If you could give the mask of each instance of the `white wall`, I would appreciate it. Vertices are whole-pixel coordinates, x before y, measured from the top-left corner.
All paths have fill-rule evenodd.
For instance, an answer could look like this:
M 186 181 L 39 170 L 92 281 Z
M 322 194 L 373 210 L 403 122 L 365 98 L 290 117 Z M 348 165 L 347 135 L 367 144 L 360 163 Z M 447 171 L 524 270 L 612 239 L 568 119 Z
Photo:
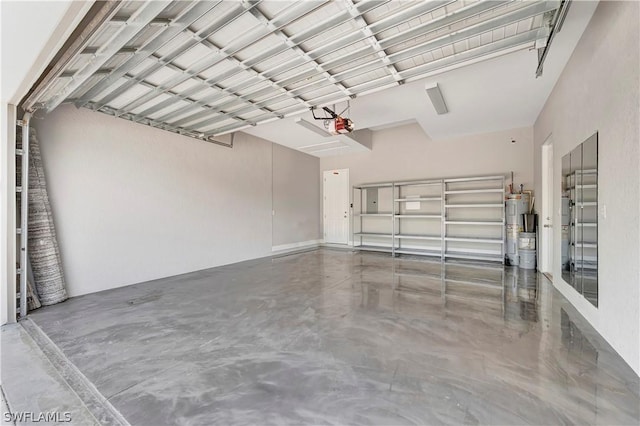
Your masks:
M 510 172 L 514 171 L 514 179 L 517 184 L 523 183 L 525 188 L 532 189 L 533 183 L 533 128 L 521 128 L 444 140 L 430 140 L 417 123 L 372 132 L 373 148 L 371 152 L 322 158 L 320 162 L 320 171 L 344 168 L 350 169 L 350 185 L 383 181 L 495 174 L 508 174 L 510 183 Z M 512 138 L 516 140 L 515 144 L 511 143 Z
M 2 101 L 17 105 L 38 78 L 91 6 L 92 2 L 86 1 L 58 0 L 54 1 L 0 1 L 0 10 L 1 24 L 0 28 L 2 60 L 1 97 Z
M 49 191 L 69 292 L 73 296 L 254 258 L 271 255 L 273 240 L 283 241 L 278 231 L 272 236 L 272 143 L 240 133 L 232 149 L 200 141 L 71 106 L 61 106 L 45 118 L 34 122 L 40 141 Z M 319 185 L 319 161 L 300 153 L 308 162 L 306 169 L 295 168 L 297 175 L 290 174 L 290 182 L 309 181 L 316 186 L 306 195 L 298 192 L 295 202 L 318 207 L 316 189 Z M 318 237 L 316 223 L 299 223 L 298 233 L 285 236 L 286 241 L 293 242 Z M 280 150 L 275 150 L 277 165 L 296 160 L 296 154 L 283 161 Z M 277 213 L 287 217 L 288 203 L 279 201 Z M 278 180 L 278 192 L 287 192 L 287 181 Z
M 640 8 L 638 2 L 601 2 L 534 126 L 535 150 L 535 179 L 537 189 L 541 188 L 541 145 L 550 134 L 554 145 L 554 181 L 561 182 L 561 158 L 594 133 L 599 131 L 599 213 L 598 217 L 599 269 L 599 301 L 597 309 L 561 279 L 559 249 L 554 252 L 554 284 L 628 363 L 636 372 L 640 373 L 640 152 L 640 92 L 639 88 L 640 70 Z M 560 246 L 560 228 L 554 227 L 555 248 Z M 559 205 L 560 185 L 556 184 L 554 198 Z M 559 223 L 559 212 L 555 209 L 555 223 Z
M 320 173 L 313 174 L 312 170 L 319 170 L 319 158 L 294 150 L 273 143 L 273 242 L 274 250 L 283 249 L 297 244 L 318 243 L 320 236 Z

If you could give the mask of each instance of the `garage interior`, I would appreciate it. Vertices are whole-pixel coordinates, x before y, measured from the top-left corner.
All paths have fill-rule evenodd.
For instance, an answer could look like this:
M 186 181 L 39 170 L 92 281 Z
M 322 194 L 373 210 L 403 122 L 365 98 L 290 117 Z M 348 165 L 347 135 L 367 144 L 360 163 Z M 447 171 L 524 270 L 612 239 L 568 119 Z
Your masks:
M 640 423 L 640 4 L 617 1 L 338 0 L 66 1 L 48 2 L 2 1 L 2 274 L 0 370 L 3 424 L 27 424 L 44 419 L 55 423 L 156 425 L 171 424 L 634 424 Z

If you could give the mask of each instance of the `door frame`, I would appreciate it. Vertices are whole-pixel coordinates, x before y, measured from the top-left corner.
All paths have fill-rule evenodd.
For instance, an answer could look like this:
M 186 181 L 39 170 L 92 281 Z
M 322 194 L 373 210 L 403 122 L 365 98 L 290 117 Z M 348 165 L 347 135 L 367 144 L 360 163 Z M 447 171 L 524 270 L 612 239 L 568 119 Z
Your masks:
M 541 177 L 542 197 L 541 219 L 542 227 L 540 233 L 540 242 L 539 246 L 540 254 L 540 272 L 547 273 L 552 275 L 554 270 L 554 258 L 557 257 L 554 251 L 554 227 L 556 222 L 554 212 L 554 195 L 555 185 L 554 180 L 555 174 L 554 165 L 553 144 L 552 135 L 549 135 L 541 146 Z
M 347 233 L 345 245 L 349 246 L 352 245 L 351 236 L 351 214 L 352 216 L 351 207 L 351 198 L 350 181 L 349 168 L 343 169 L 333 169 L 323 170 L 322 179 L 322 239 L 323 243 L 326 243 L 325 239 L 326 231 L 326 224 L 324 219 L 326 214 L 325 201 L 326 198 L 325 193 L 325 176 L 330 173 L 336 172 L 336 171 L 347 175 L 346 183 L 347 181 L 346 189 L 347 210 L 348 214 L 347 221 Z M 341 243 L 327 243 L 330 244 L 337 244 L 342 245 Z

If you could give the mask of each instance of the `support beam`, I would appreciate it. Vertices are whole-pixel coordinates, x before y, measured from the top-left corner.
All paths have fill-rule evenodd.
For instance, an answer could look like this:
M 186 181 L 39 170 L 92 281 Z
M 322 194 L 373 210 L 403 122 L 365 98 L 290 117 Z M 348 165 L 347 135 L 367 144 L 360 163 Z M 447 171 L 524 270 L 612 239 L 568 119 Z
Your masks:
M 350 14 L 345 11 L 342 13 L 331 17 L 315 25 L 304 31 L 289 37 L 292 42 L 297 46 L 321 33 L 350 20 Z M 285 61 L 281 64 L 259 73 L 259 76 L 272 80 L 272 77 L 279 73 L 274 73 L 274 69 L 286 69 L 282 72 L 287 72 L 299 66 L 315 61 L 319 55 L 315 58 L 311 58 L 308 60 L 298 57 Z M 243 66 L 247 66 L 252 67 L 260 62 L 268 59 L 290 49 L 287 45 L 283 43 L 249 58 L 241 62 Z M 365 0 L 357 4 L 357 13 L 363 14 L 387 3 L 387 0 Z M 346 40 L 344 36 L 337 40 L 329 43 L 335 47 L 333 51 L 327 53 L 332 53 L 359 40 Z M 210 77 L 214 79 L 222 80 L 233 76 L 240 72 L 239 70 L 232 70 Z M 249 81 L 246 81 L 229 88 L 236 91 L 243 90 L 257 84 Z M 248 93 L 256 97 L 263 96 L 268 89 L 262 89 Z M 322 48 L 328 44 L 324 44 L 323 46 L 308 52 L 310 56 L 314 51 Z M 435 3 L 448 3 L 452 0 L 445 2 L 432 2 Z M 207 102 L 213 102 L 217 99 L 212 99 Z M 431 8 L 436 8 L 432 4 Z
M 134 114 L 126 111 L 113 109 L 114 108 L 109 107 L 109 114 L 118 117 L 124 114 L 127 114 L 129 120 L 137 122 L 141 122 L 149 120 L 149 117 L 143 116 L 140 114 Z M 197 103 L 198 101 L 182 95 L 176 92 L 169 91 L 168 94 L 172 96 L 169 100 L 173 105 L 176 101 L 175 98 L 179 97 L 184 101 L 193 104 Z M 157 89 L 157 86 L 152 83 L 145 80 L 140 81 L 134 76 L 128 74 L 122 77 L 131 80 L 135 79 L 139 85 L 152 89 Z M 210 114 L 214 112 L 219 112 L 225 114 L 227 118 L 233 118 L 243 122 L 244 119 L 236 115 L 232 112 L 222 111 L 213 111 L 213 108 L 204 106 L 209 109 L 206 111 Z M 90 102 L 88 105 L 89 109 L 96 110 L 100 110 L 108 106 L 104 106 L 94 105 Z M 265 108 L 264 111 L 270 114 L 275 114 L 272 110 Z M 172 64 L 171 67 L 178 67 Z
M 453 2 L 452 0 L 445 1 L 439 1 L 421 2 L 410 8 L 405 9 L 399 12 L 370 25 L 368 28 L 374 35 L 404 23 L 424 14 L 431 12 Z M 322 45 L 307 52 L 311 60 L 316 61 L 320 58 L 328 55 L 366 39 L 366 37 L 361 31 L 355 31 L 346 35 L 322 44 Z M 269 70 L 267 76 L 273 76 L 288 72 L 299 65 L 292 66 L 288 61 Z M 362 9 L 363 2 L 359 2 L 355 6 L 359 16 L 374 9 Z M 346 12 L 347 15 L 354 16 L 353 12 Z
M 400 72 L 401 77 L 407 81 L 417 80 L 433 74 L 470 61 L 478 61 L 484 58 L 494 57 L 504 52 L 510 52 L 526 48 L 532 43 L 539 38 L 540 31 L 544 29 L 535 29 L 463 52 L 428 63 L 418 67 Z M 394 85 L 394 81 L 389 75 L 363 84 L 351 87 L 357 94 L 372 93 L 385 89 Z M 207 135 L 220 135 L 239 130 L 232 125 L 204 133 Z M 254 119 L 256 126 L 268 121 L 269 117 L 261 116 Z M 340 98 L 332 99 L 328 97 L 322 100 L 326 105 L 344 100 Z M 283 111 L 284 116 L 298 114 L 304 111 L 293 111 L 289 112 Z
M 432 50 L 456 43 L 498 28 L 506 26 L 515 22 L 536 16 L 555 9 L 557 5 L 556 0 L 539 3 L 527 3 L 522 7 L 507 14 L 492 18 L 452 34 L 448 34 L 413 46 L 387 56 L 392 64 L 420 55 L 427 53 Z M 339 82 L 370 72 L 375 71 L 383 67 L 377 59 L 369 62 L 361 64 L 342 72 L 333 75 Z M 340 58 L 339 67 L 371 54 L 368 50 L 366 54 L 359 55 L 355 53 L 347 58 Z M 313 84 L 308 84 L 291 91 L 297 95 L 304 93 L 306 88 Z
M 388 38 L 380 40 L 381 47 L 385 49 L 405 42 L 417 36 L 443 28 L 452 24 L 500 6 L 512 0 L 505 1 L 492 1 L 475 3 L 466 8 L 460 9 L 428 22 L 424 25 L 410 29 Z M 339 50 L 340 46 L 344 47 L 364 39 L 360 32 L 353 32 L 358 36 L 355 41 L 344 38 L 351 36 L 346 36 L 308 52 L 309 57 L 316 59 Z M 354 57 L 358 59 L 364 56 L 376 53 L 371 45 L 352 52 L 349 57 L 338 58 L 324 62 L 323 66 L 330 69 L 349 63 Z M 317 70 L 313 70 L 300 72 L 281 80 L 275 80 L 279 86 L 288 86 L 312 78 L 317 74 Z M 399 20 L 397 15 L 393 15 L 369 26 L 373 34 L 388 29 L 387 24 L 396 24 L 404 22 Z M 289 71 L 294 68 L 283 69 L 279 66 L 263 72 L 264 76 L 272 76 Z M 422 4 L 418 4 L 421 8 L 418 12 L 428 12 L 451 2 L 433 2 L 437 5 L 431 5 L 433 9 L 425 9 Z M 261 97 L 268 93 L 265 89 L 248 92 L 246 96 Z M 297 88 L 317 86 L 317 82 L 310 82 L 305 85 Z M 274 98 L 269 98 L 261 102 L 261 105 L 268 105 Z M 403 10 L 401 17 L 405 18 L 407 10 Z M 224 104 L 219 108 L 224 108 L 228 105 Z M 246 111 L 239 110 L 239 114 Z M 332 46 L 328 51 L 327 46 Z
M 88 91 L 78 100 L 74 103 L 77 107 L 81 107 L 90 102 L 101 107 L 107 104 L 134 86 L 136 82 L 131 82 L 123 85 L 112 91 L 98 102 L 94 99 L 98 94 L 110 87 L 111 83 L 101 82 L 98 87 L 94 87 Z M 136 75 L 137 78 L 143 79 L 171 63 L 178 57 L 199 44 L 195 39 L 184 43 L 165 55 L 153 65 Z M 206 38 L 233 22 L 245 13 L 244 7 L 237 7 L 221 16 L 214 22 L 196 33 L 200 39 Z M 127 62 L 114 72 L 114 79 L 117 74 L 123 75 L 135 68 L 138 64 Z M 216 57 L 216 63 L 222 60 Z
M 369 28 L 369 24 L 364 17 L 356 15 L 353 11 L 355 5 L 352 0 L 346 0 L 349 5 L 350 5 L 349 10 L 352 14 L 353 18 L 360 26 L 360 30 L 365 36 L 367 41 L 377 53 L 376 53 L 387 70 L 398 84 L 402 84 L 403 82 L 398 72 L 398 71 L 389 59 L 385 50 L 381 47 L 378 39 Z
M 422 33 L 434 31 L 475 15 L 486 12 L 509 2 L 509 0 L 496 1 L 475 3 L 468 7 L 460 9 L 431 21 L 425 26 L 421 26 Z M 414 14 L 418 15 L 425 14 L 451 3 L 451 1 L 440 1 L 438 2 L 429 2 L 428 7 L 422 3 L 392 15 L 368 26 L 370 33 L 375 34 L 413 18 Z M 380 41 L 390 47 L 404 42 L 416 36 L 416 32 L 414 28 Z M 279 86 L 283 87 L 318 75 L 317 71 L 314 69 L 310 71 L 306 71 L 276 82 Z M 319 54 L 332 54 L 335 50 L 327 50 L 325 45 L 306 53 L 309 58 L 306 63 L 322 56 Z M 179 120 L 173 124 L 179 126 L 207 117 L 207 113 L 203 111 Z M 323 63 L 324 68 L 332 68 L 342 65 L 351 61 L 352 56 L 344 58 L 340 58 Z M 266 106 L 275 101 L 279 101 L 282 97 L 278 95 L 258 103 L 257 105 Z M 198 125 L 208 126 L 221 120 L 215 117 L 196 124 Z M 260 97 L 267 93 L 265 89 L 247 93 L 247 96 Z M 311 87 L 318 88 L 318 82 L 314 81 L 296 89 Z M 329 43 L 337 50 L 344 38 Z M 361 32 L 354 32 L 359 35 L 353 43 L 366 39 Z M 265 76 L 276 75 L 276 69 L 270 69 L 264 73 Z M 366 48 L 366 54 L 375 53 L 375 47 L 370 46 Z M 236 113 L 241 114 L 251 111 L 248 107 L 236 111 Z M 231 102 L 216 106 L 221 110 L 230 106 Z M 187 110 L 194 110 L 190 106 L 176 112 L 181 115 Z M 360 6 L 364 1 L 356 4 L 359 13 L 363 10 Z M 204 102 L 211 102 L 216 99 L 204 98 Z M 325 83 L 319 87 L 325 87 L 329 84 Z M 281 72 L 289 72 L 288 68 Z M 386 40 L 393 40 L 392 44 Z M 348 98 L 353 98 L 350 93 Z M 357 50 L 354 54 L 360 53 Z
M 170 79 L 159 86 L 157 90 L 154 90 L 142 96 L 133 102 L 121 108 L 126 111 L 131 111 L 180 84 L 197 75 L 220 62 L 232 56 L 241 50 L 269 36 L 271 32 L 265 31 L 254 31 L 249 31 L 248 36 L 242 37 L 226 46 L 222 49 L 215 52 L 213 60 L 207 59 L 199 62 L 194 66 L 189 69 L 185 70 L 183 74 Z M 319 6 L 319 2 L 302 2 L 302 6 L 287 11 L 283 16 L 274 18 L 275 26 L 277 28 L 287 25 L 305 15 Z M 247 5 L 245 10 L 250 12 L 256 7 L 257 1 Z
M 384 19 L 374 24 L 376 31 L 383 31 L 391 25 L 395 25 L 413 17 L 430 12 L 452 1 L 435 1 L 425 5 L 421 3 Z M 168 120 L 173 116 L 180 116 L 187 112 L 192 111 L 222 98 L 227 94 L 260 83 L 260 80 L 254 79 L 255 83 L 248 80 L 231 88 L 222 89 L 219 94 L 206 97 L 191 105 L 179 109 L 163 116 L 161 120 Z M 344 16 L 337 19 L 333 17 L 322 22 L 308 30 L 291 37 L 290 39 L 298 44 L 316 35 L 321 29 L 337 25 L 351 18 L 354 12 L 349 13 L 345 11 Z M 274 91 L 281 92 L 264 101 L 241 109 L 243 114 L 266 106 L 270 103 L 279 102 L 285 98 L 286 91 L 278 90 L 277 87 L 282 85 L 275 85 L 270 82 L 271 87 L 260 89 L 260 95 Z M 233 106 L 237 101 L 232 100 L 221 105 L 216 105 L 215 109 L 207 111 L 202 111 L 172 124 L 179 126 L 185 123 L 206 117 L 216 113 L 224 113 L 225 109 Z M 357 14 L 361 15 L 387 2 L 376 0 L 367 0 L 357 4 Z M 170 105 L 170 99 L 138 114 L 138 121 Z M 234 69 L 220 75 L 213 76 L 210 80 L 220 80 L 231 77 L 242 70 Z M 240 63 L 245 65 L 254 63 L 256 56 Z M 190 96 L 199 90 L 195 87 L 192 94 L 189 90 L 182 95 Z M 267 72 L 255 74 L 260 77 L 267 78 Z M 268 53 L 272 55 L 283 49 L 277 50 L 270 49 Z M 264 59 L 265 55 L 260 53 L 259 57 Z M 245 95 L 249 97 L 256 92 Z M 309 106 L 308 102 L 305 106 Z
M 148 118 L 152 114 L 168 106 L 175 104 L 176 98 L 198 106 L 202 102 L 189 98 L 198 93 L 204 88 L 208 88 L 217 90 L 217 95 L 229 96 L 233 98 L 232 103 L 241 102 L 247 104 L 250 110 L 260 109 L 270 114 L 275 114 L 271 109 L 264 107 L 255 107 L 253 101 L 246 96 L 239 95 L 220 86 L 215 84 L 215 80 L 202 78 L 198 75 L 191 77 L 200 83 L 196 88 L 188 90 L 184 92 L 175 92 L 171 90 L 164 90 L 163 93 L 171 94 L 171 98 L 161 102 L 135 115 L 136 117 L 135 121 L 142 121 Z M 130 80 L 140 84 L 151 88 L 153 92 L 163 90 L 160 86 L 152 84 L 135 76 L 129 76 Z M 188 70 L 175 64 L 171 63 L 166 65 L 166 67 L 183 74 Z M 136 108 L 129 107 L 131 103 L 121 108 L 117 109 L 117 115 L 121 115 L 125 113 L 132 114 L 130 111 Z M 98 102 L 97 105 L 104 106 L 102 102 Z M 170 115 L 175 116 L 175 112 L 171 112 Z M 203 106 L 204 108 L 211 109 L 211 107 Z M 136 102 L 135 99 L 132 103 Z
M 262 76 L 257 70 L 250 66 L 246 65 L 235 57 L 228 57 L 236 66 L 237 73 L 244 71 L 253 75 L 253 79 L 257 79 L 262 83 L 267 83 L 276 91 L 284 96 L 294 100 L 308 108 L 312 105 L 300 97 L 291 96 L 284 88 L 279 86 L 272 80 Z M 220 94 L 213 95 L 220 98 L 226 96 L 234 96 L 245 100 L 252 105 L 255 106 L 254 109 L 263 109 L 263 107 L 252 101 L 249 96 L 236 95 L 237 90 L 229 87 L 225 88 L 219 87 L 213 83 L 222 79 L 216 78 L 210 78 L 206 80 L 202 80 L 201 85 L 195 87 L 179 94 L 175 97 L 185 100 L 190 96 L 197 94 L 202 88 L 201 86 L 211 87 L 213 85 L 220 89 Z M 168 99 L 137 114 L 142 119 L 149 116 L 175 103 L 175 99 Z M 210 110 L 214 108 L 206 106 L 209 101 L 200 100 L 192 103 L 195 108 L 202 107 Z M 205 39 L 202 44 L 211 49 L 218 50 L 222 50 L 212 42 Z M 175 110 L 159 119 L 161 121 L 167 120 L 171 117 L 176 115 Z M 216 112 L 224 111 L 224 108 L 216 108 Z M 196 35 L 190 32 L 193 37 Z
M 118 29 L 103 45 L 93 57 L 91 61 L 88 62 L 75 73 L 71 80 L 64 89 L 58 92 L 55 96 L 48 100 L 45 107 L 47 111 L 51 111 L 61 103 L 87 80 L 99 69 L 130 40 L 143 29 L 151 21 L 171 3 L 169 1 L 149 1 L 142 4 L 127 21 L 127 24 Z
M 177 17 L 160 35 L 151 39 L 146 45 L 140 46 L 127 61 L 116 69 L 110 72 L 108 76 L 92 86 L 84 94 L 82 99 L 92 99 L 99 94 L 116 83 L 122 77 L 141 64 L 156 51 L 164 46 L 180 34 L 198 19 L 216 7 L 221 1 L 212 3 L 200 2 L 192 4 L 182 15 Z M 77 103 L 76 106 L 84 106 Z
M 286 91 L 278 90 L 282 85 L 274 84 L 267 71 L 255 75 L 261 79 L 253 83 L 251 79 L 231 87 L 222 89 L 219 94 L 210 95 L 191 105 L 181 108 L 163 116 L 160 120 L 168 120 L 172 117 L 181 116 L 190 111 L 194 111 L 200 107 L 208 108 L 213 113 L 222 112 L 237 102 L 232 100 L 221 105 L 216 105 L 214 110 L 205 106 L 225 97 L 227 93 L 232 93 L 258 84 L 266 79 L 270 81 L 270 87 L 258 90 L 259 96 L 257 92 L 247 93 L 247 97 L 251 96 L 258 97 L 267 93 L 278 91 L 280 93 L 270 97 L 268 101 L 260 102 L 242 109 L 243 114 L 266 106 L 270 103 L 278 102 L 284 99 Z M 395 25 L 403 20 L 410 19 L 410 12 L 417 16 L 434 10 L 453 0 L 429 2 L 428 7 L 422 4 L 412 7 L 408 10 L 404 10 L 399 14 L 388 17 L 375 25 L 377 31 L 383 31 L 390 25 Z M 343 23 L 350 19 L 353 14 L 346 11 L 342 14 L 334 16 L 290 38 L 292 42 L 298 45 L 326 30 Z M 256 63 L 258 58 L 262 60 L 267 59 L 289 48 L 285 46 L 283 50 L 280 45 L 240 62 L 241 68 L 251 67 Z M 373 0 L 366 0 L 356 4 L 357 13 L 361 15 L 387 3 L 387 1 Z M 208 79 L 212 82 L 223 80 L 232 77 L 243 70 L 236 68 L 221 74 L 217 74 Z M 188 122 L 207 117 L 210 113 L 206 111 L 201 111 L 193 115 L 174 123 L 176 127 Z M 138 114 L 140 119 L 168 106 L 171 99 Z M 198 92 L 197 87 L 182 94 L 189 97 Z M 312 106 L 304 101 L 306 108 Z M 206 81 L 202 82 L 206 84 L 213 84 Z
M 139 123 L 152 127 L 157 128 L 181 135 L 204 141 L 229 147 L 233 147 L 233 138 L 230 140 L 226 140 L 224 136 L 228 136 L 230 132 L 225 133 L 225 135 L 206 135 L 202 132 L 181 128 L 167 127 L 166 123 L 155 121 L 157 120 L 149 119 L 144 122 Z M 107 106 L 106 106 L 94 110 L 114 117 L 116 110 Z M 243 123 L 237 123 L 241 126 L 238 128 L 245 128 L 255 126 L 255 123 L 241 122 Z M 124 114 L 117 117 L 132 121 L 135 116 L 131 114 Z
M 281 38 L 286 45 L 300 56 L 306 61 L 311 62 L 323 77 L 334 85 L 347 96 L 353 96 L 353 94 L 342 84 L 336 81 L 331 74 L 324 69 L 321 63 L 310 58 L 307 53 L 298 45 L 289 38 L 283 31 L 278 29 L 262 14 L 258 8 L 251 9 L 251 14 L 270 30 L 271 30 L 273 34 Z M 284 86 L 278 86 L 281 87 L 284 89 Z M 355 16 L 357 12 L 354 11 Z

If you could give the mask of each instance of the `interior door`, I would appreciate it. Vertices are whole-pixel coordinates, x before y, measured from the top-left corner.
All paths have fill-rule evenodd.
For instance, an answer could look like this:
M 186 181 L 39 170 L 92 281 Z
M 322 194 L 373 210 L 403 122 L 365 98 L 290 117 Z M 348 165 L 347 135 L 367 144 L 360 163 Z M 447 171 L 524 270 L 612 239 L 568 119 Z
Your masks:
M 339 170 L 331 170 L 323 172 L 323 213 L 324 235 L 324 242 L 338 244 L 348 244 L 349 238 L 349 169 L 341 169 Z
M 552 274 L 553 269 L 553 216 L 554 212 L 553 205 L 553 195 L 554 191 L 553 174 L 553 146 L 549 138 L 542 147 L 542 189 L 543 193 L 542 206 L 542 222 L 540 248 L 541 252 L 540 267 L 540 272 Z

